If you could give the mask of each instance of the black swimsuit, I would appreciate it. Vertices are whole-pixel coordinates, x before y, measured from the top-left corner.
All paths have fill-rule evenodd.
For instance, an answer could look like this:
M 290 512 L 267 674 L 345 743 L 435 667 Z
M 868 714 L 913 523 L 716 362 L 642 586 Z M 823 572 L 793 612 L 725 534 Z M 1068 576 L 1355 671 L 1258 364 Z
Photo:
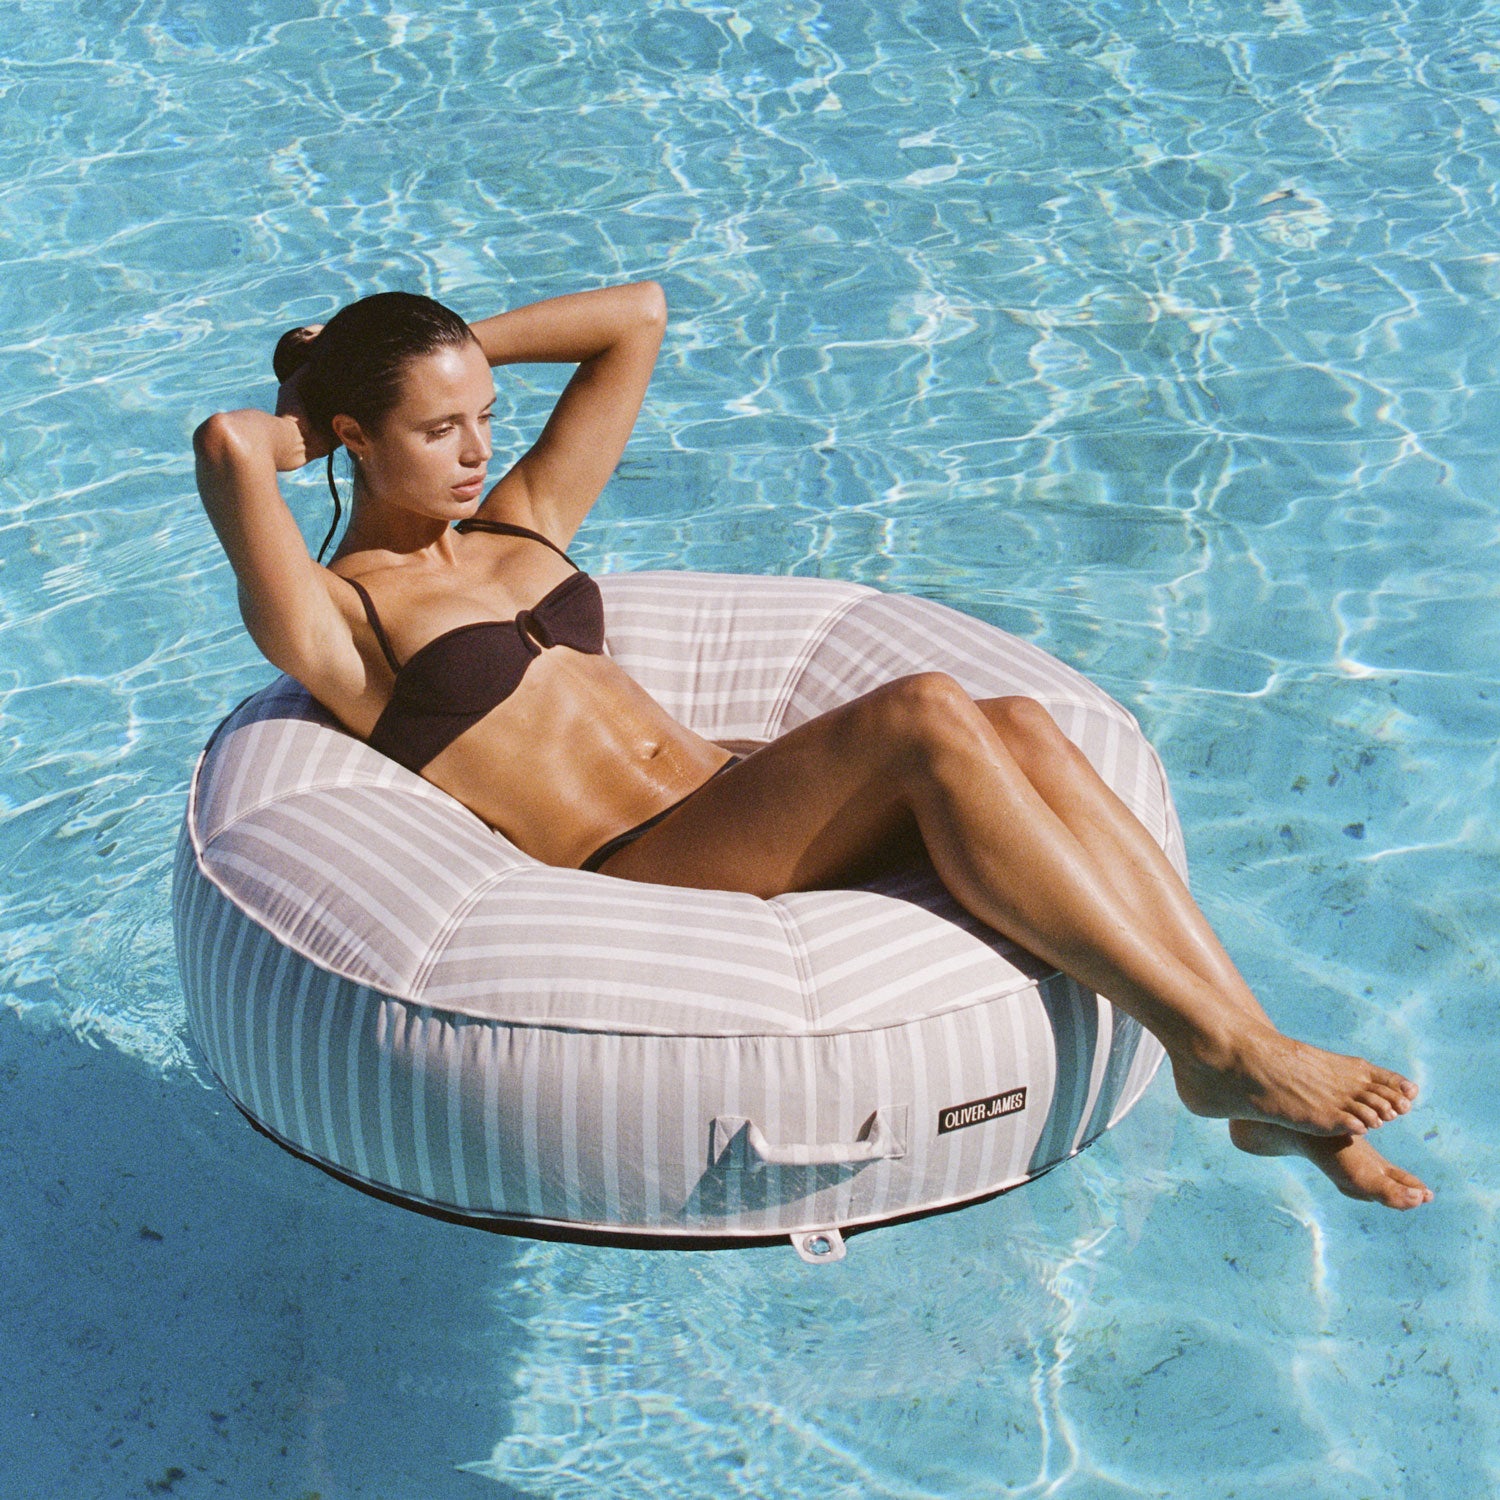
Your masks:
M 532 660 L 546 647 L 559 644 L 587 654 L 602 654 L 604 639 L 603 605 L 597 584 L 574 564 L 575 573 L 547 593 L 534 607 L 507 621 L 479 621 L 446 631 L 424 645 L 403 664 L 398 662 L 367 590 L 353 578 L 348 580 L 357 592 L 381 648 L 396 678 L 392 696 L 369 737 L 370 745 L 418 774 L 446 747 L 517 690 Z M 572 564 L 563 550 L 541 534 L 513 524 L 472 518 L 457 525 L 456 531 L 481 530 L 525 537 L 542 542 Z
M 476 530 L 530 538 L 554 550 L 575 568 L 575 572 L 511 620 L 474 622 L 446 631 L 425 644 L 403 664 L 398 661 L 369 593 L 356 579 L 346 579 L 358 594 L 377 640 L 396 678 L 392 695 L 368 738 L 369 745 L 418 774 L 445 748 L 517 690 L 532 660 L 548 647 L 565 646 L 586 654 L 602 654 L 604 643 L 603 602 L 596 582 L 568 559 L 567 553 L 542 534 L 510 523 L 471 518 L 456 524 L 457 532 Z M 680 806 L 685 798 L 601 846 L 580 868 L 592 870 Z
M 580 865 L 579 869 L 596 872 L 613 855 L 669 816 L 702 790 L 705 783 L 659 812 L 602 845 Z M 717 768 L 707 780 L 713 779 L 741 761 L 744 757 L 732 754 L 729 759 Z

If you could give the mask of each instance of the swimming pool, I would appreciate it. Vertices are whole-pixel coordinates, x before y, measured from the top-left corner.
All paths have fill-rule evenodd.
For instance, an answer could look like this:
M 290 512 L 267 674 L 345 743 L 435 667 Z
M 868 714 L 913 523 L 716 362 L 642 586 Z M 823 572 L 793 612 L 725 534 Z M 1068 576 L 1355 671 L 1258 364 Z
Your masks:
M 0 468 L 0 846 L 5 874 L 0 989 L 1 1265 L 0 1489 L 19 1495 L 534 1496 L 1467 1496 L 1496 1489 L 1495 1063 L 1496 478 L 1500 5 L 1297 3 L 522 3 L 23 3 L 0 13 L 5 459 Z M 1202 902 L 1282 1025 L 1410 1070 L 1427 1096 L 1386 1147 L 1439 1191 L 1431 1208 L 1401 1217 L 1342 1201 L 1293 1164 L 1248 1162 L 1174 1104 L 1165 1079 L 1101 1146 L 1008 1200 L 856 1239 L 842 1268 L 810 1276 L 788 1251 L 670 1257 L 491 1241 L 374 1205 L 275 1153 L 209 1089 L 184 1035 L 166 903 L 173 841 L 191 758 L 224 709 L 270 676 L 239 625 L 230 577 L 192 492 L 188 434 L 216 406 L 269 398 L 274 335 L 382 285 L 434 291 L 469 315 L 569 287 L 649 274 L 667 287 L 674 317 L 645 417 L 578 550 L 592 569 L 677 566 L 849 577 L 942 599 L 1016 631 L 1083 669 L 1138 713 L 1172 771 Z M 548 371 L 501 372 L 500 451 L 520 443 L 556 388 Z M 315 545 L 328 519 L 313 473 L 288 488 Z

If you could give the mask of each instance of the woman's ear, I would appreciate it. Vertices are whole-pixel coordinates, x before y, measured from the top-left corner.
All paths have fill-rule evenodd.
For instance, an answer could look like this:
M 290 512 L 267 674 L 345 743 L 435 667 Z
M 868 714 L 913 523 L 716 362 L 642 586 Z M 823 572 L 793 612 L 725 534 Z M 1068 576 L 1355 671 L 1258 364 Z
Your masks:
M 349 415 L 341 413 L 333 416 L 330 424 L 337 440 L 346 447 L 355 458 L 362 458 L 367 454 L 370 444 L 359 423 Z

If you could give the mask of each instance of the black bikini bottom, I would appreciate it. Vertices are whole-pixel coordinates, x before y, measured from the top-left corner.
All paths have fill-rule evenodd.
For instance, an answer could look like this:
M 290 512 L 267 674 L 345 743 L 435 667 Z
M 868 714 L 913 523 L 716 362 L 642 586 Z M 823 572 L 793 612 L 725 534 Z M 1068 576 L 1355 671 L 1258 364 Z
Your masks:
M 706 782 L 659 812 L 603 844 L 581 864 L 580 869 L 596 873 L 613 854 L 631 843 L 682 806 L 704 786 Z M 733 755 L 706 780 L 710 780 L 742 761 L 743 756 Z

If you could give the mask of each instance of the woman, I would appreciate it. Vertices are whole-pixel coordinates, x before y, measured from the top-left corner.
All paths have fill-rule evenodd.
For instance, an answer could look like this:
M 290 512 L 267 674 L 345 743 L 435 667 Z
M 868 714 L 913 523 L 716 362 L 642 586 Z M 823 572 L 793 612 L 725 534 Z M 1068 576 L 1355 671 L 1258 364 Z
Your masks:
M 921 844 L 954 897 L 977 916 L 1134 1016 L 1163 1042 L 1188 1109 L 1228 1119 L 1234 1144 L 1254 1154 L 1307 1156 L 1347 1194 L 1407 1209 L 1431 1199 L 1425 1185 L 1375 1152 L 1366 1132 L 1408 1111 L 1417 1088 L 1396 1073 L 1285 1038 L 1269 1021 L 1159 849 L 1037 703 L 1018 697 L 975 702 L 941 673 L 902 678 L 800 727 L 740 760 L 674 721 L 602 651 L 599 593 L 564 551 L 622 455 L 652 371 L 667 317 L 661 288 L 643 283 L 556 297 L 469 325 L 438 303 L 406 293 L 382 293 L 345 307 L 323 328 L 291 330 L 275 351 L 282 386 L 275 415 L 249 409 L 213 415 L 195 433 L 200 494 L 237 575 L 243 617 L 259 648 L 357 734 L 438 785 L 539 860 L 634 880 L 772 894 L 850 882 Z M 486 494 L 494 366 L 533 360 L 578 365 L 535 444 Z M 355 469 L 352 519 L 328 567 L 310 558 L 275 477 L 324 456 L 346 447 Z

